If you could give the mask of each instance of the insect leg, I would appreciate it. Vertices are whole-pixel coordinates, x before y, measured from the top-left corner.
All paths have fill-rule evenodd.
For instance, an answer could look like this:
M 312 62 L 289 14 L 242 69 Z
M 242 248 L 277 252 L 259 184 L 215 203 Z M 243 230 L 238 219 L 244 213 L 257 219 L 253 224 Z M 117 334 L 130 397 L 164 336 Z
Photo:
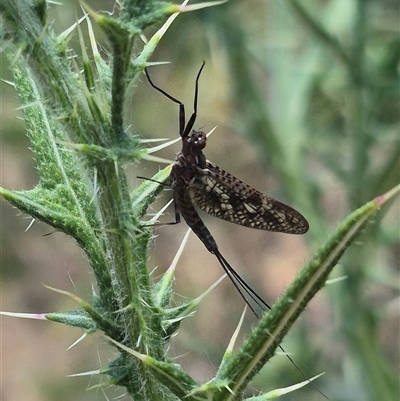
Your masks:
M 165 91 L 154 84 L 150 78 L 146 67 L 144 70 L 147 78 L 151 86 L 172 101 L 178 104 L 179 106 L 179 131 L 181 138 L 183 135 L 183 133 L 185 129 L 185 108 L 183 103 L 169 94 Z
M 189 120 L 184 130 L 185 131 L 181 133 L 182 138 L 187 137 L 191 131 L 194 125 L 197 115 L 198 92 L 198 84 L 200 76 L 205 64 L 204 60 L 197 75 L 195 83 L 195 87 L 194 106 L 194 111 Z
M 173 195 L 173 203 L 175 211 L 175 223 L 173 224 L 179 224 L 181 220 L 180 219 L 181 215 L 180 214 L 179 202 L 177 200 L 177 196 L 174 190 Z
M 152 227 L 157 226 L 174 225 L 178 224 L 181 222 L 181 218 L 179 207 L 179 205 L 176 199 L 175 193 L 173 193 L 173 201 L 175 213 L 175 221 L 164 223 L 155 223 L 147 225 L 143 225 L 140 227 Z
M 136 176 L 136 178 L 146 180 L 157 183 L 158 184 L 164 186 L 170 186 L 170 183 L 169 185 L 168 181 L 163 182 L 155 180 L 151 178 L 149 178 L 142 176 Z

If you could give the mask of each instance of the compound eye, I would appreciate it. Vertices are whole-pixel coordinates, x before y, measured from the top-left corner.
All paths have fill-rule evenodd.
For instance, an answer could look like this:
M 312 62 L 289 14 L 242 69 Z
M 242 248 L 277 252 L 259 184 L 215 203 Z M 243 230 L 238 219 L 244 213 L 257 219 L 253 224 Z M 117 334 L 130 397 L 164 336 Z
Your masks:
M 206 145 L 206 140 L 207 138 L 204 132 L 202 131 L 192 131 L 192 133 L 191 137 L 193 144 L 198 148 L 203 150 Z

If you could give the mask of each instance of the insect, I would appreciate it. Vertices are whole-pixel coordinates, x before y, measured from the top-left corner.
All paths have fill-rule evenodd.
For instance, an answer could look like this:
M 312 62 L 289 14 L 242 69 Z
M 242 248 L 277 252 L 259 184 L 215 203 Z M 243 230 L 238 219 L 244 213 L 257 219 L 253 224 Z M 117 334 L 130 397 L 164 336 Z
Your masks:
M 270 307 L 240 276 L 232 267 L 220 252 L 215 240 L 197 212 L 196 207 L 208 214 L 233 223 L 252 228 L 294 234 L 302 234 L 308 231 L 309 226 L 307 220 L 296 210 L 258 191 L 206 159 L 203 150 L 206 145 L 206 133 L 192 129 L 197 118 L 198 86 L 200 76 L 205 64 L 203 61 L 195 82 L 194 111 L 186 124 L 184 104 L 154 84 L 145 68 L 146 76 L 151 86 L 172 101 L 179 105 L 179 133 L 182 140 L 182 148 L 177 154 L 169 177 L 165 184 L 172 186 L 175 211 L 175 222 L 169 224 L 179 224 L 181 215 L 192 230 L 204 244 L 209 252 L 214 254 L 239 293 L 256 317 L 260 317 L 247 298 L 246 294 L 263 310 Z
M 241 277 L 221 254 L 215 240 L 197 212 L 196 207 L 211 215 L 230 222 L 251 228 L 293 234 L 305 234 L 309 228 L 309 224 L 302 214 L 289 206 L 263 194 L 240 180 L 206 159 L 202 151 L 206 145 L 206 134 L 202 131 L 197 131 L 193 129 L 197 114 L 198 84 L 200 76 L 205 64 L 204 60 L 195 80 L 194 110 L 186 125 L 184 104 L 153 83 L 146 69 L 145 74 L 151 86 L 168 98 L 179 105 L 179 133 L 182 139 L 182 148 L 177 154 L 169 177 L 164 184 L 172 186 L 175 211 L 175 222 L 166 224 L 179 224 L 181 214 L 187 224 L 203 243 L 209 252 L 215 255 L 227 275 L 247 305 L 257 318 L 259 317 L 255 309 L 247 298 L 246 294 L 264 311 L 271 308 Z M 283 348 L 278 346 L 299 372 L 305 376 L 303 372 L 290 356 L 286 354 Z M 309 381 L 324 398 L 328 399 L 313 383 Z

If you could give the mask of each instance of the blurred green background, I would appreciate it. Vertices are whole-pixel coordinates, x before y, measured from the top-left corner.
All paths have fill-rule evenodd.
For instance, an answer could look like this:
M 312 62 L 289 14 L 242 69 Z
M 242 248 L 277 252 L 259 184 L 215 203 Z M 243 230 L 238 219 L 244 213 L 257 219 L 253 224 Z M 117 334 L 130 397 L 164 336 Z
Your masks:
M 205 150 L 207 158 L 247 183 L 301 211 L 310 221 L 310 231 L 301 237 L 251 230 L 203 216 L 227 260 L 269 303 L 273 303 L 345 215 L 394 186 L 400 179 L 400 14 L 398 1 L 358 0 L 304 1 L 305 10 L 293 1 L 231 1 L 221 6 L 179 16 L 163 39 L 151 61 L 167 61 L 171 64 L 149 69 L 154 82 L 186 104 L 187 115 L 192 112 L 194 79 L 203 59 L 207 62 L 200 83 L 197 127 L 207 131 L 218 125 Z M 335 269 L 333 278 L 347 278 L 326 287 L 311 303 L 282 346 L 309 376 L 326 372 L 315 384 L 333 401 L 399 400 L 399 313 L 400 205 L 398 201 L 371 223 Z M 68 352 L 64 350 L 82 334 L 78 331 L 55 324 L 2 317 L 1 322 L 1 401 L 105 400 L 102 388 L 86 389 L 101 382 L 97 377 L 65 378 L 69 374 L 93 370 L 108 362 L 112 353 L 101 336 L 94 335 Z M 38 221 L 25 233 L 31 219 L 1 201 L 1 310 L 20 312 L 49 312 L 75 308 L 73 302 L 44 288 L 42 283 L 69 291 L 89 300 L 91 292 L 91 274 L 83 253 L 72 240 L 57 232 L 45 237 L 53 229 Z M 202 302 L 198 312 L 184 323 L 169 352 L 195 379 L 206 381 L 212 378 L 245 305 L 227 279 Z M 1 54 L 1 186 L 12 189 L 31 189 L 38 180 L 14 89 L 6 81 L 12 78 L 6 58 Z M 145 138 L 176 138 L 178 134 L 178 107 L 151 88 L 143 76 L 135 84 L 127 102 L 126 112 L 131 131 Z M 175 284 L 176 300 L 200 294 L 221 275 L 221 268 L 196 237 L 191 236 L 178 265 Z M 184 224 L 157 228 L 148 263 L 155 279 L 169 266 L 188 227 Z M 254 382 L 254 392 L 287 386 L 305 380 L 283 355 L 276 355 Z M 70 26 L 81 13 L 76 1 L 49 8 L 54 31 L 59 33 Z M 138 185 L 137 175 L 151 176 L 161 165 L 144 162 L 138 169 L 128 169 L 133 185 Z M 285 400 L 322 400 L 322 396 L 311 386 L 280 399 Z M 113 10 L 111 1 L 86 1 L 96 10 Z M 153 206 L 156 211 L 171 197 L 167 190 Z M 160 156 L 172 159 L 180 144 L 163 151 Z M 243 337 L 255 321 L 249 313 L 244 325 Z M 104 389 L 110 399 L 124 393 L 119 389 Z M 80 53 L 76 34 L 70 44 Z M 158 27 L 152 27 L 145 34 L 149 39 Z M 171 208 L 165 222 L 174 217 Z

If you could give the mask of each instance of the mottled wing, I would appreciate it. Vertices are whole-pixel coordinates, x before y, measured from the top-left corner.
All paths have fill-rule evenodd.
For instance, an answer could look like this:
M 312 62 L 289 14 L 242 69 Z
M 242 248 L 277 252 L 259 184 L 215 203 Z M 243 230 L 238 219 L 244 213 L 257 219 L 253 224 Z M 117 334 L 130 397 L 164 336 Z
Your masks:
M 189 194 L 193 202 L 198 208 L 211 215 L 224 220 L 247 227 L 264 230 L 294 234 L 302 234 L 308 231 L 309 226 L 307 220 L 298 212 L 292 208 L 274 199 L 263 194 L 207 160 L 206 169 L 199 169 L 195 177 L 190 183 L 188 187 Z

